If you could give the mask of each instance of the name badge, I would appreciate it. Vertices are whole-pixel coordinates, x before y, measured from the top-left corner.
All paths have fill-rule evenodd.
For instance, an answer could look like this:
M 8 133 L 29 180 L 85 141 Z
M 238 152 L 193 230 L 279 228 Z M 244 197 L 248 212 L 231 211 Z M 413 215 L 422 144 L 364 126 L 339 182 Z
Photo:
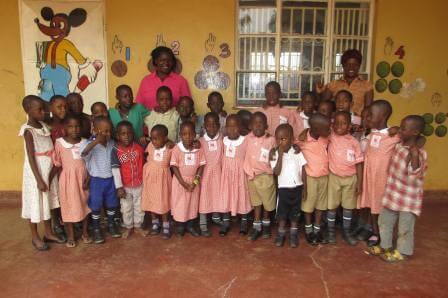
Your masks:
M 286 124 L 288 121 L 289 120 L 285 117 L 280 115 L 279 118 L 279 123 L 282 124 Z
M 347 150 L 347 161 L 352 162 L 356 161 L 355 160 L 355 154 L 354 150 L 349 150 L 351 149 Z
M 226 156 L 229 157 L 234 158 L 236 154 L 236 148 L 232 146 L 226 146 Z
M 71 151 L 73 158 L 73 159 L 78 160 L 76 159 L 81 159 L 81 156 L 79 147 L 72 147 Z
M 263 162 L 268 163 L 269 161 L 269 150 L 265 149 L 266 148 L 261 148 L 259 159 L 260 162 Z
M 185 166 L 186 165 L 191 166 L 195 165 L 196 159 L 196 155 L 193 153 L 186 153 L 184 159 Z
M 372 147 L 379 148 L 381 140 L 382 137 L 379 135 L 373 135 L 370 142 L 370 146 Z
M 163 151 L 159 150 L 155 150 L 153 155 L 153 159 L 156 161 L 162 161 L 163 159 Z
M 211 151 L 217 151 L 218 148 L 217 143 L 216 141 L 209 141 L 208 144 L 208 150 Z

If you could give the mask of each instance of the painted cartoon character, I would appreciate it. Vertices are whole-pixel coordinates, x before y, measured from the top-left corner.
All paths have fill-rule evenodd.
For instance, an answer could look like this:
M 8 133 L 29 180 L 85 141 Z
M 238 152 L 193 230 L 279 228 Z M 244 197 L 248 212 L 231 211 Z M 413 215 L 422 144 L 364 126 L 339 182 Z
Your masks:
M 72 27 L 78 27 L 86 21 L 87 13 L 83 8 L 77 8 L 71 11 L 69 15 L 62 13 L 54 14 L 53 10 L 49 7 L 44 7 L 41 11 L 41 15 L 44 20 L 49 22 L 49 26 L 40 23 L 38 17 L 34 20 L 41 32 L 51 38 L 51 41 L 42 43 L 41 55 L 42 61 L 40 64 L 40 74 L 41 80 L 39 84 L 40 94 L 41 97 L 48 102 L 53 95 L 61 95 L 66 96 L 69 92 L 69 84 L 72 78 L 66 55 L 71 55 L 78 65 L 78 81 L 74 92 L 81 92 L 91 83 L 95 81 L 98 72 L 102 66 L 102 62 L 98 61 L 91 62 L 88 58 L 84 57 L 72 42 L 66 38 L 69 34 Z

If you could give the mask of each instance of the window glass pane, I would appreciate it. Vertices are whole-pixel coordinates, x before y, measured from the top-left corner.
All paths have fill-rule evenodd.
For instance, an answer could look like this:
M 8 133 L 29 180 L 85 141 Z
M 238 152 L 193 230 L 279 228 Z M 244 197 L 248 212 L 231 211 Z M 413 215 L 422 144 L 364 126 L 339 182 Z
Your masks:
M 242 34 L 268 33 L 276 33 L 275 25 L 276 26 L 276 8 L 263 8 L 240 8 L 239 13 L 239 33 Z
M 291 33 L 291 10 L 289 9 L 282 9 L 282 14 L 281 18 L 282 26 L 282 33 Z
M 239 48 L 239 70 L 250 70 L 275 71 L 275 37 L 262 37 L 240 37 Z

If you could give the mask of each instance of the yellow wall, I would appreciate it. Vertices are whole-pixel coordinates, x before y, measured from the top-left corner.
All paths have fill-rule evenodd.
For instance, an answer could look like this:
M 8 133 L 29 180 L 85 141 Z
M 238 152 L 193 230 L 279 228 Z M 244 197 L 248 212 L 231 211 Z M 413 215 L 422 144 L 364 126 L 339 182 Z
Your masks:
M 115 34 L 127 46 L 131 47 L 131 60 L 128 64 L 128 74 L 120 80 L 109 71 L 109 86 L 110 104 L 114 104 L 114 90 L 117 85 L 123 83 L 129 84 L 136 93 L 141 78 L 147 73 L 146 64 L 151 50 L 155 47 L 157 34 L 162 34 L 169 45 L 174 39 L 180 42 L 180 58 L 184 67 L 182 73 L 188 80 L 200 114 L 206 110 L 205 99 L 208 92 L 199 90 L 194 86 L 193 78 L 195 73 L 202 68 L 202 58 L 206 55 L 204 43 L 211 31 L 217 39 L 213 55 L 218 56 L 218 45 L 227 41 L 233 53 L 227 60 L 220 58 L 221 70 L 229 74 L 232 80 L 230 88 L 223 92 L 228 112 L 233 107 L 234 99 L 233 69 L 234 65 L 234 28 L 235 0 L 151 0 L 129 0 L 125 1 L 109 0 L 106 3 L 106 21 L 108 56 L 109 65 L 116 59 L 124 59 L 124 49 L 122 54 L 113 54 L 111 46 Z M 398 124 L 400 118 L 407 114 L 429 112 L 448 111 L 447 61 L 443 54 L 448 52 L 448 42 L 443 38 L 448 24 L 443 14 L 447 11 L 448 6 L 444 0 L 425 1 L 426 8 L 418 1 L 394 0 L 377 0 L 373 68 L 380 60 L 395 61 L 395 57 L 385 58 L 383 52 L 384 39 L 390 35 L 398 46 L 404 44 L 406 52 L 404 62 L 406 69 L 403 81 L 411 81 L 420 76 L 427 82 L 426 90 L 409 100 L 404 99 L 386 92 L 375 96 L 390 99 L 394 107 L 394 113 L 390 124 Z M 16 0 L 4 0 L 2 4 L 1 26 L 12 31 L 1 36 L 2 52 L 0 56 L 0 82 L 6 103 L 0 112 L 2 141 L 0 145 L 0 162 L 2 169 L 0 176 L 0 190 L 20 190 L 23 155 L 22 140 L 16 136 L 18 129 L 25 120 L 20 104 L 23 93 L 23 85 L 20 46 L 18 7 Z M 430 156 L 430 168 L 426 184 L 426 189 L 448 189 L 448 184 L 443 170 L 442 151 L 448 144 L 448 137 L 442 138 L 430 137 L 426 146 Z M 432 108 L 430 101 L 431 93 L 438 91 L 445 101 L 440 108 Z

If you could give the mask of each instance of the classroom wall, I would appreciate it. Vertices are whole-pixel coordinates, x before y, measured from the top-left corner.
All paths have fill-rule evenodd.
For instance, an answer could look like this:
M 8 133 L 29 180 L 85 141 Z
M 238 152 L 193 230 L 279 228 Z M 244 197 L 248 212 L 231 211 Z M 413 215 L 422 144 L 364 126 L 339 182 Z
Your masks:
M 108 65 L 118 59 L 125 60 L 125 50 L 113 52 L 113 42 L 116 36 L 131 52 L 131 60 L 127 62 L 128 72 L 124 77 L 118 78 L 112 74 L 109 66 L 109 104 L 116 104 L 113 97 L 115 87 L 122 83 L 130 84 L 136 94 L 141 78 L 148 73 L 146 66 L 150 52 L 156 45 L 158 35 L 162 35 L 165 42 L 169 47 L 174 40 L 180 42 L 179 57 L 183 65 L 182 75 L 188 79 L 199 113 L 206 111 L 205 99 L 209 91 L 200 90 L 194 86 L 194 74 L 201 70 L 203 58 L 208 54 L 218 56 L 220 52 L 219 44 L 228 43 L 232 52 L 229 58 L 220 58 L 220 69 L 231 77 L 231 86 L 223 92 L 225 100 L 225 108 L 230 112 L 234 105 L 234 60 L 235 0 L 172 0 L 168 1 L 158 0 L 147 1 L 141 0 L 114 1 L 110 0 L 106 2 L 106 22 L 108 57 Z M 376 98 L 385 98 L 391 100 L 395 111 L 390 124 L 397 124 L 405 114 L 443 111 L 448 113 L 447 60 L 442 54 L 448 52 L 448 42 L 443 38 L 448 24 L 444 14 L 448 7 L 444 0 L 426 1 L 424 7 L 416 1 L 396 0 L 377 0 L 376 5 L 373 70 L 378 62 L 384 60 L 391 62 L 397 61 L 397 56 L 385 56 L 383 48 L 386 37 L 390 36 L 394 42 L 394 46 L 403 45 L 406 52 L 403 62 L 406 69 L 402 78 L 402 82 L 411 82 L 418 78 L 423 78 L 427 85 L 423 92 L 417 92 L 410 100 L 388 93 L 376 94 Z M 8 33 L 0 36 L 0 41 L 3 47 L 0 57 L 0 84 L 6 104 L 0 111 L 0 122 L 2 141 L 0 145 L 0 164 L 4 167 L 0 173 L 0 190 L 20 190 L 23 158 L 22 140 L 17 135 L 19 127 L 26 120 L 20 104 L 23 93 L 23 85 L 20 47 L 19 22 L 17 0 L 4 0 L 2 4 L 0 24 L 3 28 L 8 28 Z M 430 136 L 426 145 L 430 158 L 430 168 L 426 182 L 426 189 L 448 189 L 448 184 L 443 171 L 442 150 L 448 146 L 448 137 L 440 138 Z M 214 48 L 210 53 L 204 47 L 210 32 L 216 37 Z M 437 91 L 442 97 L 442 103 L 438 108 L 431 105 L 431 95 Z M 373 81 L 379 78 L 374 74 Z

